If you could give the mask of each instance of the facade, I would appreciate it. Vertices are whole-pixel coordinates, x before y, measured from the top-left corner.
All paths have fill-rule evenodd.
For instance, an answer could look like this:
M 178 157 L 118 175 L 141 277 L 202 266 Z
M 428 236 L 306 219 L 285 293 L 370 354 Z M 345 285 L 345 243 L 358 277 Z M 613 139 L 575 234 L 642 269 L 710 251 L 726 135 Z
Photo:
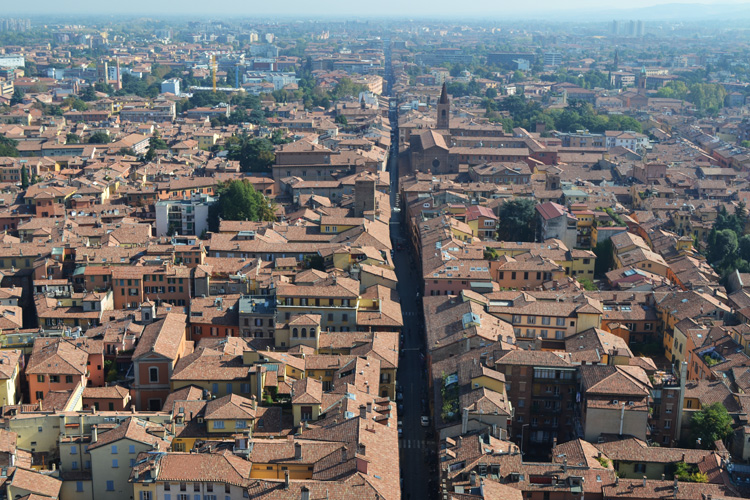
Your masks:
M 188 200 L 168 200 L 158 201 L 155 206 L 156 212 L 156 236 L 172 235 L 200 235 L 208 230 L 208 219 L 210 206 L 217 201 L 211 196 L 201 194 L 194 195 Z

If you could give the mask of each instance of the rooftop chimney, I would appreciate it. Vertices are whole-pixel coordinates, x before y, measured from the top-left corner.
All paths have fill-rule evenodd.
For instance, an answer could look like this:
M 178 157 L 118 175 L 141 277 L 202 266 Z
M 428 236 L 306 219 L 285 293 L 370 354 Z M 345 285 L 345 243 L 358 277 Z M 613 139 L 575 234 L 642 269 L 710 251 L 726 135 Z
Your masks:
M 470 475 L 470 483 L 472 487 L 476 486 L 477 480 L 477 475 L 476 471 L 472 471 Z
M 346 447 L 342 447 L 341 450 L 341 463 L 343 463 L 347 461 L 347 449 Z
M 647 481 L 647 476 L 644 475 L 643 478 L 643 487 L 646 487 Z
M 368 401 L 366 405 L 366 412 L 368 413 L 372 413 L 373 408 L 373 404 L 372 401 Z
M 98 439 L 98 430 L 96 425 L 95 425 L 93 426 L 92 427 L 92 437 L 91 441 L 92 443 L 96 443 Z
M 366 419 L 367 409 L 368 408 L 364 405 L 360 405 L 359 410 L 360 408 L 360 418 Z
M 288 490 L 290 484 L 289 471 L 287 470 L 284 475 L 284 488 Z

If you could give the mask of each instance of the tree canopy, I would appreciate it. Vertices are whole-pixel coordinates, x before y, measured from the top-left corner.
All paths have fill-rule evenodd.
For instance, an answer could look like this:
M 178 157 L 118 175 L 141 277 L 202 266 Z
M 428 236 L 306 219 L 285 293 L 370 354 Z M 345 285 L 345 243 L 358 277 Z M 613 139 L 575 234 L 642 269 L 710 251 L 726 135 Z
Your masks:
M 226 144 L 228 151 L 228 159 L 238 161 L 243 172 L 268 172 L 275 161 L 275 157 L 273 145 L 268 139 L 260 138 L 252 138 L 245 134 L 238 136 L 234 136 L 227 139 Z
M 536 204 L 535 200 L 528 198 L 518 198 L 506 202 L 500 207 L 499 214 L 498 241 L 515 241 L 530 242 L 535 240 L 536 236 L 536 213 L 535 208 Z
M 690 422 L 691 437 L 696 444 L 700 441 L 700 446 L 707 449 L 713 448 L 715 441 L 724 440 L 732 434 L 732 426 L 733 420 L 726 409 L 722 404 L 717 402 L 704 407 L 698 412 L 694 414 Z
M 744 203 L 740 202 L 736 208 L 734 214 L 729 214 L 725 207 L 721 208 L 713 227 L 707 238 L 707 259 L 722 277 L 737 268 L 741 272 L 750 272 L 750 235 L 744 235 L 748 216 Z
M 17 141 L 9 139 L 4 136 L 0 135 L 0 157 L 18 157 L 19 153 L 17 149 Z
M 537 123 L 542 123 L 548 131 L 554 129 L 563 132 L 574 132 L 582 129 L 586 129 L 593 133 L 602 133 L 609 130 L 627 130 L 642 133 L 642 125 L 632 117 L 616 114 L 612 115 L 598 114 L 590 103 L 578 101 L 573 101 L 564 109 L 555 109 L 543 110 L 539 103 L 528 100 L 521 95 L 514 95 L 506 97 L 497 103 L 490 100 L 485 101 L 485 106 L 489 112 L 494 111 L 507 111 L 513 119 L 513 126 L 534 130 Z M 487 102 L 491 103 L 488 107 Z
M 275 220 L 275 207 L 262 193 L 258 192 L 248 180 L 234 180 L 228 183 L 220 185 L 217 190 L 219 201 L 210 208 L 210 224 L 213 231 L 218 229 L 219 219 L 228 220 L 271 221 Z
M 110 135 L 103 131 L 97 131 L 92 134 L 88 139 L 88 143 L 93 144 L 108 144 L 110 141 Z

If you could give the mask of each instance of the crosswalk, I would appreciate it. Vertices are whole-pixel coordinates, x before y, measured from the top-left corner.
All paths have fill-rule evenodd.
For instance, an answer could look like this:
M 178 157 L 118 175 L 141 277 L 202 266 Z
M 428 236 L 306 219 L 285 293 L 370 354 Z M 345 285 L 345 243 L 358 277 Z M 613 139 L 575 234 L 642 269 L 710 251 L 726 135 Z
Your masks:
M 407 439 L 401 439 L 399 442 L 399 448 L 406 449 L 417 449 L 426 448 L 430 446 L 430 442 L 425 440 Z
M 401 314 L 404 316 L 410 317 L 408 316 L 417 316 L 418 314 L 417 312 L 413 311 L 406 311 Z

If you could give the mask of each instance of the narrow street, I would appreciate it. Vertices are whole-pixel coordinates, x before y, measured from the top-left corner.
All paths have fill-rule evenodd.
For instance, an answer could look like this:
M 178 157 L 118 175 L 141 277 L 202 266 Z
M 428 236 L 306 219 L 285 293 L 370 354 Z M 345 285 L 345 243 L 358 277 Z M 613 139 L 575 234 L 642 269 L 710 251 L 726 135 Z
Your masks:
M 435 453 L 436 447 L 431 427 L 422 426 L 421 419 L 423 415 L 431 416 L 429 412 L 429 394 L 424 353 L 425 349 L 421 301 L 418 297 L 420 279 L 419 264 L 416 260 L 403 226 L 402 212 L 394 209 L 391 219 L 391 238 L 394 249 L 394 262 L 404 323 L 397 382 L 400 389 L 399 406 L 399 420 L 403 428 L 399 443 L 400 462 L 402 483 L 402 499 L 409 500 L 431 499 L 437 487 L 437 476 Z M 398 207 L 399 190 L 398 173 L 398 107 L 392 104 L 389 113 L 392 131 L 389 164 L 391 187 L 391 207 Z M 390 39 L 384 39 L 387 91 L 395 102 L 396 96 L 392 96 L 393 76 L 391 62 Z

